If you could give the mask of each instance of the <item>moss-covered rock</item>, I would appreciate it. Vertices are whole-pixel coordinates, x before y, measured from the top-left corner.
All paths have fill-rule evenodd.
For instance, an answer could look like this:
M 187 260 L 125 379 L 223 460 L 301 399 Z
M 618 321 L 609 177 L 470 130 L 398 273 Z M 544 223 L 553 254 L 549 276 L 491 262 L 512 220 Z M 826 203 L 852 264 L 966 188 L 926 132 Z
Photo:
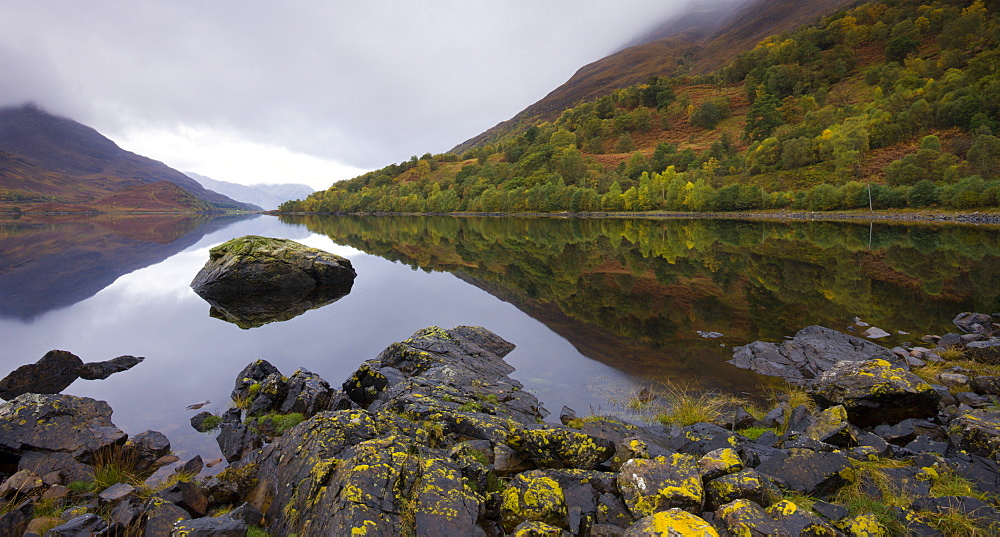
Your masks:
M 912 373 L 883 359 L 875 359 L 858 362 L 840 362 L 815 380 L 812 390 L 813 397 L 824 407 L 843 405 L 851 423 L 860 427 L 874 426 L 883 423 L 896 423 L 908 418 L 923 418 L 936 415 L 941 396 L 933 387 Z
M 619 489 L 622 497 L 633 516 L 639 518 L 672 508 L 679 508 L 692 513 L 700 513 L 704 502 L 704 489 L 697 460 L 692 456 L 678 453 L 667 457 L 662 456 L 654 459 L 632 459 L 623 465 L 617 479 Z
M 882 524 L 878 520 L 877 516 L 872 513 L 864 513 L 840 521 L 837 525 L 840 530 L 847 535 L 861 537 L 884 537 L 890 535 L 889 530 Z
M 718 537 L 718 533 L 713 526 L 700 517 L 680 509 L 674 508 L 658 512 L 640 519 L 626 530 L 622 537 L 662 536 L 667 537 Z

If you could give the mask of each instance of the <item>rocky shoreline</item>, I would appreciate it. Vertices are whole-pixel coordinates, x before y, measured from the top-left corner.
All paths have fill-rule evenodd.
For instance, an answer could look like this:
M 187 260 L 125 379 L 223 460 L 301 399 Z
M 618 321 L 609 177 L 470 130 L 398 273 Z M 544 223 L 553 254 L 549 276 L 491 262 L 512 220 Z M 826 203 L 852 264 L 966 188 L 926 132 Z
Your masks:
M 363 363 L 338 389 L 302 368 L 286 376 L 264 360 L 253 362 L 238 374 L 232 394 L 233 407 L 220 416 L 200 412 L 191 422 L 199 430 L 219 429 L 217 440 L 230 466 L 215 477 L 197 478 L 204 464 L 200 457 L 181 463 L 166 482 L 143 482 L 157 468 L 175 461 L 166 436 L 151 430 L 130 438 L 112 424 L 107 403 L 74 396 L 25 393 L 0 406 L 1 535 L 525 535 L 938 535 L 985 532 L 1000 526 L 996 500 L 1000 490 L 1000 414 L 994 398 L 1000 394 L 1000 343 L 990 316 L 964 313 L 955 322 L 964 333 L 925 337 L 925 347 L 889 349 L 821 327 L 810 327 L 782 345 L 755 342 L 736 351 L 735 365 L 782 376 L 804 388 L 791 388 L 766 409 L 732 403 L 718 420 L 684 425 L 626 423 L 610 417 L 579 416 L 564 407 L 558 424 L 544 421 L 549 412 L 510 375 L 514 369 L 502 359 L 514 346 L 482 327 L 425 328 Z

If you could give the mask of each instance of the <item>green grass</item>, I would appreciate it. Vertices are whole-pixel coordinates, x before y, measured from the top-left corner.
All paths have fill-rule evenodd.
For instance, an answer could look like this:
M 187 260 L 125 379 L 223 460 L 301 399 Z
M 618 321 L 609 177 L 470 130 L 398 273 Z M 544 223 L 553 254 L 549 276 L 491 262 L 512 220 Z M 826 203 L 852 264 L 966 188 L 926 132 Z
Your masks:
M 661 392 L 656 394 L 666 407 L 662 411 L 656 412 L 656 420 L 665 425 L 689 426 L 698 423 L 715 423 L 723 419 L 727 411 L 745 404 L 744 400 L 736 396 L 709 390 L 705 391 L 693 388 L 688 385 L 678 385 L 670 383 L 665 383 Z
M 68 486 L 69 491 L 74 494 L 81 494 L 93 492 L 97 491 L 97 484 L 93 481 L 85 481 L 80 480 L 71 482 Z
M 249 526 L 247 530 L 247 537 L 270 537 L 270 534 L 266 530 L 256 526 Z
M 776 434 L 781 434 L 777 429 L 764 427 L 749 427 L 749 428 L 737 430 L 736 432 L 741 435 L 752 440 L 756 440 L 762 435 L 766 432 L 770 431 Z
M 304 415 L 300 413 L 279 414 L 273 412 L 247 421 L 259 430 L 265 421 L 270 420 L 273 426 L 273 431 L 275 436 L 281 436 L 290 429 L 302 422 L 306 419 Z
M 203 426 L 207 432 L 218 428 L 222 421 L 222 417 L 217 415 L 213 415 L 206 417 L 203 422 Z
M 964 352 L 962 349 L 956 346 L 949 346 L 949 347 L 937 353 L 943 359 L 949 362 L 960 360 Z
M 123 483 L 133 485 L 140 485 L 142 481 L 135 471 L 135 457 L 133 451 L 117 448 L 101 450 L 95 454 L 93 475 L 96 488 L 99 491 L 118 483 Z

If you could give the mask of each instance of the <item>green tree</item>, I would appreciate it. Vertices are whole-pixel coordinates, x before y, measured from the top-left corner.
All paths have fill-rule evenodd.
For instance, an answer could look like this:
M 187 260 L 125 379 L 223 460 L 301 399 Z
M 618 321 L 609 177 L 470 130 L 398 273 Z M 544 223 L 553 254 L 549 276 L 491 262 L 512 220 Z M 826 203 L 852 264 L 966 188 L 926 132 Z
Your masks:
M 744 137 L 747 142 L 759 141 L 769 137 L 774 130 L 783 123 L 778 109 L 780 102 L 775 96 L 761 91 L 756 97 L 748 112 L 744 132 Z

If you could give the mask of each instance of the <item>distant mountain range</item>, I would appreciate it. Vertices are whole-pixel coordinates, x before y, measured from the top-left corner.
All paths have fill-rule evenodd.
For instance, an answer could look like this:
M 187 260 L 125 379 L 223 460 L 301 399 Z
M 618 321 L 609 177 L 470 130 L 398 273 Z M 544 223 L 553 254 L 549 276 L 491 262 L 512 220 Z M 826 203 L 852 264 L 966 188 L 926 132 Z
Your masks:
M 281 203 L 290 200 L 304 198 L 316 190 L 306 184 L 265 184 L 245 185 L 216 180 L 196 173 L 186 172 L 188 176 L 194 179 L 207 188 L 225 195 L 235 200 L 254 205 L 266 210 L 276 210 Z
M 205 212 L 235 210 L 258 210 L 258 208 L 205 188 L 196 181 L 160 162 L 124 150 L 94 129 L 67 118 L 52 115 L 33 105 L 0 108 L 0 206 L 16 206 L 22 210 L 79 212 L 91 210 L 105 212 L 138 211 L 188 211 Z

